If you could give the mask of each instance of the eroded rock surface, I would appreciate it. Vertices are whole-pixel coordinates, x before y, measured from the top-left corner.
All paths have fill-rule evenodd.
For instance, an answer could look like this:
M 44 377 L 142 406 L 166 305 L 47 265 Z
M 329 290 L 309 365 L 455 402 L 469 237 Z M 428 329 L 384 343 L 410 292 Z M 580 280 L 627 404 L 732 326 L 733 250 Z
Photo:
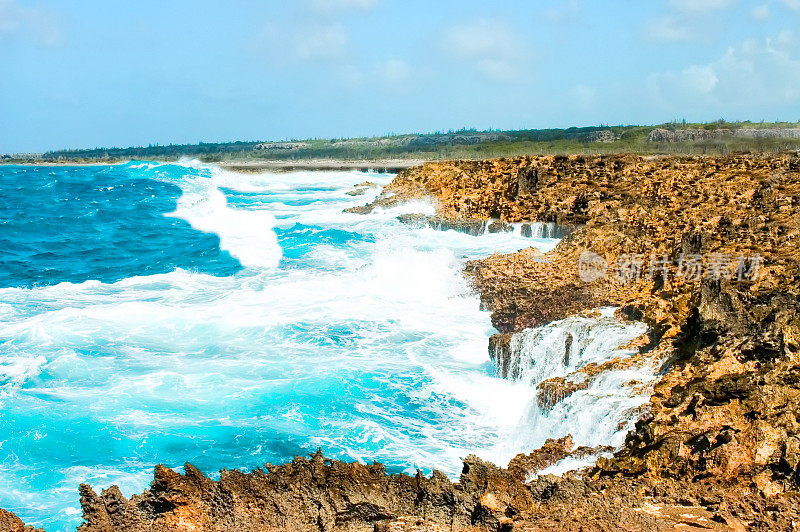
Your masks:
M 17 516 L 0 508 L 0 532 L 43 532 L 42 529 L 34 529 L 33 527 L 27 526 Z
M 768 530 L 791 527 L 791 516 L 796 514 L 796 501 L 785 497 L 772 502 L 750 489 L 732 490 L 726 485 L 703 480 L 687 488 L 671 480 L 589 478 L 567 474 L 561 477 L 544 475 L 526 483 L 529 474 L 570 455 L 571 439 L 549 440 L 541 450 L 514 458 L 506 470 L 472 457 L 466 458 L 459 482 L 454 483 L 436 471 L 430 476 L 387 475 L 381 464 L 366 465 L 331 461 L 318 454 L 310 458 L 296 458 L 292 463 L 246 474 L 236 471 L 223 471 L 219 481 L 212 481 L 187 464 L 185 476 L 158 465 L 150 491 L 126 500 L 115 486 L 98 495 L 89 486 L 80 486 L 85 522 L 80 532 L 240 531 L 378 531 L 409 532 L 413 531 L 594 530 L 710 530 Z
M 800 474 L 797 453 L 800 430 L 796 415 L 800 408 L 800 302 L 798 298 L 800 253 L 800 156 L 791 152 L 784 155 L 674 158 L 620 156 L 519 158 L 493 161 L 435 163 L 403 172 L 393 184 L 396 197 L 426 194 L 436 199 L 441 217 L 477 219 L 495 217 L 507 222 L 548 221 L 582 226 L 546 255 L 531 249 L 508 255 L 495 255 L 469 264 L 467 269 L 501 334 L 492 339 L 490 351 L 502 359 L 510 333 L 606 305 L 619 306 L 621 317 L 645 321 L 653 328 L 652 339 L 640 343 L 639 349 L 666 361 L 648 410 L 620 453 L 597 464 L 596 476 L 644 476 L 690 483 L 709 478 L 740 482 L 767 496 L 795 492 Z M 589 251 L 606 261 L 608 272 L 588 282 L 579 275 L 579 264 Z M 704 273 L 696 278 L 678 275 L 681 257 L 699 256 Z M 633 257 L 643 262 L 637 276 L 614 270 Z M 756 277 L 736 277 L 737 264 L 750 269 L 757 257 L 761 267 Z M 648 273 L 646 267 L 657 260 L 669 265 Z M 728 259 L 712 273 L 712 257 Z M 552 382 L 555 394 L 570 391 Z

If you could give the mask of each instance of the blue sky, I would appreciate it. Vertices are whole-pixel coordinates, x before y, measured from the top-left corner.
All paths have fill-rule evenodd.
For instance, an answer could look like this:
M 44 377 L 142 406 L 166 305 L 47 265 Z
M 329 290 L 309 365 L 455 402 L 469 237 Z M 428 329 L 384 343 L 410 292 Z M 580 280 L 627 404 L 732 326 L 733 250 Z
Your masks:
M 300 0 L 282 2 L 246 0 L 136 0 L 0 0 L 0 152 L 39 151 L 71 147 L 147 145 L 153 143 L 363 136 L 462 128 L 535 128 L 628 123 L 650 124 L 674 120 L 800 120 L 800 0 L 548 0 L 544 1 Z

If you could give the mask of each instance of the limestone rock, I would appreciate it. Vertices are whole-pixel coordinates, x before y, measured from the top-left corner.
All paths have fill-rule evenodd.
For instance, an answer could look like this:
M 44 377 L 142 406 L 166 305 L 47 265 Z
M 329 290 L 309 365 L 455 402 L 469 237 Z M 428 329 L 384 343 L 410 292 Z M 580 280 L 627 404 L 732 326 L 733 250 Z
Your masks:
M 556 404 L 568 397 L 577 391 L 587 389 L 590 384 L 590 380 L 576 381 L 567 380 L 565 377 L 555 377 L 543 381 L 537 385 L 537 402 L 540 408 L 544 410 L 549 410 Z
M 684 482 L 708 477 L 728 482 L 735 478 L 772 497 L 800 487 L 796 446 L 800 430 L 795 414 L 800 405 L 800 155 L 790 153 L 773 155 L 737 155 L 722 157 L 557 156 L 432 163 L 402 172 L 389 187 L 394 197 L 431 197 L 441 218 L 456 220 L 500 220 L 504 222 L 551 222 L 579 227 L 547 255 L 531 249 L 470 262 L 464 271 L 480 292 L 483 307 L 492 311 L 492 323 L 502 333 L 490 339 L 490 353 L 502 375 L 511 378 L 507 334 L 608 305 L 618 306 L 620 317 L 647 322 L 653 332 L 636 343 L 641 355 L 664 364 L 650 404 L 617 456 L 599 461 L 596 476 L 641 475 Z M 608 269 L 587 280 L 578 266 L 587 251 L 602 259 Z M 736 258 L 757 256 L 762 264 L 757 276 L 736 278 Z M 701 253 L 702 276 L 680 275 L 680 259 Z M 545 406 L 570 390 L 567 380 L 543 384 Z M 632 256 L 649 265 L 662 258 L 658 268 L 643 267 L 629 277 L 619 267 Z M 711 270 L 712 257 L 728 257 L 724 267 Z M 581 369 L 588 373 L 604 371 L 601 366 Z
M 34 529 L 33 527 L 27 526 L 13 513 L 0 509 L 0 532 L 45 532 L 41 529 Z
M 533 474 L 560 461 L 570 455 L 574 445 L 571 434 L 556 440 L 549 438 L 541 448 L 529 454 L 519 454 L 509 462 L 508 470 L 513 475 L 520 480 L 525 481 Z

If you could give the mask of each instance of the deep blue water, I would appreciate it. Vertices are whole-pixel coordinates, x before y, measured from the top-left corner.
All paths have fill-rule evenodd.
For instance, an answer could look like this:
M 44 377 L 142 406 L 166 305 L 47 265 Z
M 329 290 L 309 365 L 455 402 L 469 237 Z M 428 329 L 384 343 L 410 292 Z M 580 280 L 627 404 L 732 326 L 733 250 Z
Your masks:
M 181 195 L 181 188 L 173 183 L 152 180 L 138 175 L 127 166 L 100 166 L 96 167 L 7 167 L 0 169 L 0 247 L 4 252 L 0 257 L 0 287 L 25 287 L 91 280 L 113 282 L 130 276 L 167 273 L 177 268 L 219 275 L 231 275 L 242 267 L 226 252 L 219 249 L 219 240 L 215 235 L 194 231 L 185 220 L 164 217 L 163 213 L 175 210 L 177 200 Z M 185 168 L 175 167 L 163 170 L 178 176 Z
M 344 208 L 369 201 L 378 189 L 354 197 L 345 193 L 364 180 L 385 184 L 392 176 L 351 172 L 235 175 L 201 164 L 131 163 L 117 166 L 67 167 L 0 166 L 0 415 L 0 507 L 13 511 L 29 523 L 52 531 L 73 529 L 80 521 L 77 486 L 84 481 L 99 489 L 117 483 L 126 495 L 146 489 L 156 462 L 180 469 L 187 460 L 213 476 L 220 468 L 253 468 L 323 449 L 331 457 L 354 460 L 380 459 L 394 471 L 439 468 L 456 475 L 462 457 L 472 453 L 503 462 L 520 449 L 520 424 L 533 393 L 530 386 L 497 379 L 488 364 L 486 337 L 493 332 L 487 315 L 459 273 L 465 259 L 500 251 L 513 251 L 535 243 L 546 250 L 554 241 L 532 241 L 513 234 L 476 236 L 405 227 L 395 219 L 400 210 L 363 216 L 341 213 Z M 429 205 L 415 205 L 408 212 L 432 209 Z

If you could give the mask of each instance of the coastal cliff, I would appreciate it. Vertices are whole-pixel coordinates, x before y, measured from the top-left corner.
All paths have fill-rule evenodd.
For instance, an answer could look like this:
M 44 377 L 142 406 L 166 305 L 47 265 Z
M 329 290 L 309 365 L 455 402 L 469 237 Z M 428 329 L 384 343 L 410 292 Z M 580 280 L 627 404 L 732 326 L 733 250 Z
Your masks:
M 800 157 L 794 153 L 775 156 L 751 155 L 687 158 L 618 156 L 596 157 L 528 157 L 490 161 L 433 163 L 403 172 L 369 209 L 424 196 L 436 199 L 439 217 L 457 221 L 492 218 L 501 223 L 543 221 L 578 227 L 547 255 L 528 250 L 471 262 L 466 268 L 500 332 L 490 340 L 490 351 L 496 361 L 509 356 L 508 345 L 513 333 L 605 305 L 617 306 L 619 318 L 645 321 L 652 330 L 639 347 L 640 354 L 661 362 L 661 375 L 648 406 L 622 449 L 610 458 L 600 458 L 591 475 L 606 478 L 646 478 L 658 483 L 677 482 L 701 500 L 710 493 L 746 492 L 757 498 L 794 505 L 800 473 L 798 409 L 800 405 L 800 311 L 798 266 L 800 262 Z M 549 383 L 557 397 L 574 392 L 574 382 Z M 685 271 L 691 259 L 696 271 Z M 760 520 L 751 516 L 749 527 Z
M 571 437 L 548 441 L 540 450 L 516 456 L 505 469 L 468 456 L 458 483 L 435 471 L 431 476 L 388 475 L 382 465 L 349 464 L 326 459 L 320 454 L 251 472 L 223 471 L 215 482 L 187 463 L 184 475 L 158 465 L 150 490 L 127 499 L 114 486 L 98 494 L 87 485 L 80 488 L 85 523 L 80 531 L 253 530 L 393 531 L 436 530 L 792 530 L 800 520 L 800 422 L 800 293 L 800 156 L 795 154 L 681 158 L 620 156 L 586 157 L 525 157 L 497 160 L 430 163 L 401 172 L 374 203 L 353 210 L 361 213 L 419 198 L 433 198 L 437 216 L 404 221 L 467 231 L 500 230 L 513 223 L 547 222 L 566 235 L 554 250 L 544 254 L 532 249 L 470 262 L 465 268 L 500 334 L 491 337 L 488 348 L 496 361 L 510 363 L 512 335 L 572 316 L 589 314 L 599 307 L 615 306 L 618 319 L 645 322 L 649 332 L 626 347 L 637 351 L 633 357 L 582 369 L 587 379 L 617 365 L 649 359 L 660 367 L 651 397 L 621 449 L 598 459 L 592 468 L 558 477 L 537 473 L 567 457 L 580 457 L 600 450 L 574 447 Z M 565 380 L 540 383 L 540 407 L 550 407 L 584 382 Z M 22 526 L 15 518 L 0 511 L 0 523 Z
M 377 205 L 423 194 L 437 199 L 440 216 L 454 220 L 492 218 L 507 222 L 539 220 L 581 226 L 545 256 L 528 250 L 509 255 L 495 255 L 466 266 L 498 330 L 507 334 L 606 305 L 618 306 L 620 317 L 644 321 L 652 328 L 651 337 L 639 350 L 663 361 L 662 374 L 649 405 L 623 449 L 612 458 L 598 461 L 596 476 L 640 475 L 691 482 L 700 479 L 741 483 L 769 496 L 796 490 L 800 427 L 795 416 L 800 406 L 800 317 L 798 296 L 800 255 L 800 158 L 796 153 L 777 156 L 752 155 L 682 158 L 618 156 L 600 157 L 540 157 L 477 162 L 433 163 L 401 173 Z M 587 253 L 601 262 L 603 275 L 582 278 L 579 268 Z M 681 275 L 687 256 L 695 260 L 699 275 Z M 490 341 L 495 350 L 509 340 L 501 334 Z

